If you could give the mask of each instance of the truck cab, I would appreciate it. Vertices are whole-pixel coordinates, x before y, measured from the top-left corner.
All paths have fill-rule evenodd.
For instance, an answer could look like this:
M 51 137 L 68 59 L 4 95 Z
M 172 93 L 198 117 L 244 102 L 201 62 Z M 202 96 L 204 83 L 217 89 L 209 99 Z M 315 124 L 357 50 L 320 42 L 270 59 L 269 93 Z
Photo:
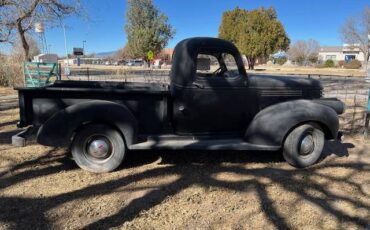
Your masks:
M 229 42 L 217 39 L 200 39 L 190 39 L 180 42 L 175 48 L 173 59 L 173 66 L 171 74 L 171 94 L 174 100 L 173 105 L 174 127 L 177 134 L 184 134 L 188 133 L 197 134 L 209 134 L 213 135 L 228 134 L 240 135 L 246 127 L 248 123 L 252 118 L 252 114 L 256 110 L 255 103 L 251 103 L 253 96 L 253 91 L 249 90 L 248 78 L 240 55 L 237 49 Z

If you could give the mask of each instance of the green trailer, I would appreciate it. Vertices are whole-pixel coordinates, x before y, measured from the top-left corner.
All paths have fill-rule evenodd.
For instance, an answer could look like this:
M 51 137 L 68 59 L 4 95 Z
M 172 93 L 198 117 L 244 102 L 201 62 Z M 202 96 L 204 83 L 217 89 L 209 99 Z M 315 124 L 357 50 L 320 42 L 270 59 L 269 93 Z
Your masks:
M 25 78 L 24 82 L 26 87 L 41 87 L 46 86 L 52 84 L 55 80 L 60 79 L 60 65 L 57 63 L 49 63 L 29 62 L 25 62 L 24 65 L 24 74 Z
M 370 117 L 370 90 L 369 88 L 368 97 L 368 104 L 366 113 L 365 124 L 365 134 L 364 132 L 366 139 L 368 136 L 369 125 Z

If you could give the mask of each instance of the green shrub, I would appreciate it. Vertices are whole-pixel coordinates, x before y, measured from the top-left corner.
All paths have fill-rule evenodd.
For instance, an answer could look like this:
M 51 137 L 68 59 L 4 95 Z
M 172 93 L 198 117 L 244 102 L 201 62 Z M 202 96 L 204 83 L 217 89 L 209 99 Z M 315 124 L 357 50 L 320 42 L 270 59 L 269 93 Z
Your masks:
M 312 64 L 314 64 L 318 63 L 318 55 L 313 55 L 315 54 L 311 55 L 308 57 L 308 61 Z
M 305 57 L 301 56 L 297 57 L 296 56 L 295 60 L 294 60 L 296 64 L 300 65 L 300 66 L 305 64 Z
M 283 65 L 287 60 L 287 58 L 285 57 L 281 57 L 279 58 L 275 58 L 275 63 L 280 64 L 278 65 Z
M 334 61 L 330 59 L 328 60 L 326 60 L 324 64 L 325 67 L 330 68 L 335 66 Z
M 351 60 L 349 63 L 345 64 L 344 65 L 345 68 L 348 69 L 358 69 L 362 67 L 360 66 L 362 66 L 360 61 L 353 59 L 355 60 Z

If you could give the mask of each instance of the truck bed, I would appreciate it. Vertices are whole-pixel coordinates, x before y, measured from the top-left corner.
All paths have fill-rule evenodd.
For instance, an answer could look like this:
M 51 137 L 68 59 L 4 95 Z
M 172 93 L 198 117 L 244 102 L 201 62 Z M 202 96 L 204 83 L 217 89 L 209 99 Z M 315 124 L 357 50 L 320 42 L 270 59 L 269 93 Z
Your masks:
M 20 116 L 20 120 L 19 127 L 25 127 L 31 125 L 38 127 L 47 121 L 53 115 L 69 106 L 79 103 L 95 100 L 104 100 L 113 102 L 124 105 L 128 108 L 139 121 L 139 133 L 159 133 L 163 131 L 163 122 L 167 119 L 168 109 L 168 101 L 167 99 L 170 94 L 168 85 L 152 83 L 142 83 L 104 82 L 80 81 L 56 81 L 53 85 L 37 88 L 25 88 L 21 87 L 17 88 L 19 94 Z

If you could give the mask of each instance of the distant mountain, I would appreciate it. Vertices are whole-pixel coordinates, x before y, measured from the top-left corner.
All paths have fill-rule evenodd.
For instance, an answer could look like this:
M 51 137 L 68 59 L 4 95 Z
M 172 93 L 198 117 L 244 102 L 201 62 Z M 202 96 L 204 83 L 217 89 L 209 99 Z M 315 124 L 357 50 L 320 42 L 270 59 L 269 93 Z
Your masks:
M 99 58 L 109 57 L 110 56 L 116 53 L 118 51 L 109 51 L 111 52 L 106 52 L 96 53 L 95 56 Z

